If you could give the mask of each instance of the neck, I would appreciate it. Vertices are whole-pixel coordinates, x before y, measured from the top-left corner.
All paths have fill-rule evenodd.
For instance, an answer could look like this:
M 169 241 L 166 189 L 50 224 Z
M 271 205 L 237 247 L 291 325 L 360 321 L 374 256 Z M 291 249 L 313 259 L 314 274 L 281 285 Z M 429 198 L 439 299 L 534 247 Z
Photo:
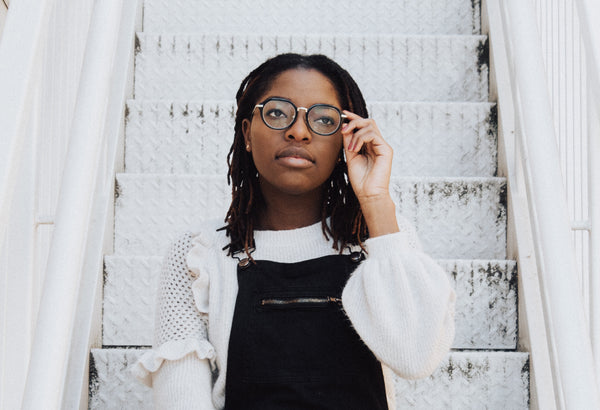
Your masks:
M 263 192 L 265 206 L 258 219 L 259 225 L 256 229 L 265 230 L 287 230 L 300 228 L 314 224 L 321 220 L 321 200 L 322 196 L 320 190 L 301 195 L 290 195 L 283 193 L 273 194 Z

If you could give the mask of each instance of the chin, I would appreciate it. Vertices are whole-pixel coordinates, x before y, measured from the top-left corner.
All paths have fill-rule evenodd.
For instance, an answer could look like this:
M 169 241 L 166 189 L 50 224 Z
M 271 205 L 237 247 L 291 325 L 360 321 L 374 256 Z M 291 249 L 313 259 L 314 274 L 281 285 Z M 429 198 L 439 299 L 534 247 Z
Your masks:
M 280 193 L 284 195 L 297 196 L 310 195 L 308 196 L 320 195 L 322 184 L 316 184 L 310 180 L 308 181 L 300 176 L 296 175 L 289 175 L 286 177 L 281 177 L 272 183 L 262 178 L 261 181 L 261 186 L 263 193 L 267 195 Z

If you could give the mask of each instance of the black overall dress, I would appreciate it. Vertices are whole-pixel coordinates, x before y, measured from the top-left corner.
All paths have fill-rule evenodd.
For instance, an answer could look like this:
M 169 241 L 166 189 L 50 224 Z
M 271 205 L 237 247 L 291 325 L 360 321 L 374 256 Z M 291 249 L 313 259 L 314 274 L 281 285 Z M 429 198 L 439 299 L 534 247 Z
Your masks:
M 225 410 L 245 409 L 312 410 L 318 409 L 371 410 L 388 409 L 381 365 L 354 330 L 341 305 L 341 293 L 349 277 L 363 257 L 359 252 L 351 255 L 335 255 L 294 263 L 280 263 L 260 260 L 237 268 L 239 290 L 236 302 L 229 345 L 226 381 Z

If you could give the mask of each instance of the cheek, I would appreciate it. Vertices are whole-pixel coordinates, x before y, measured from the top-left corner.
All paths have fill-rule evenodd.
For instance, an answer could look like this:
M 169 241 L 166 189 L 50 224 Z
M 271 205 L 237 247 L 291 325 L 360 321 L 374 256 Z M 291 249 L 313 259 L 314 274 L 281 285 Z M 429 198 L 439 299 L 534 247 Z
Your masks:
M 341 155 L 342 145 L 341 137 L 330 145 L 327 150 L 327 162 L 328 168 L 327 173 L 331 174 L 336 166 Z
M 340 155 L 342 155 L 343 143 L 342 135 L 340 134 L 332 143 L 332 149 L 331 147 L 332 156 L 335 157 L 336 162 Z
M 273 154 L 269 149 L 269 146 L 258 140 L 254 140 L 252 144 L 252 149 L 250 153 L 249 153 L 252 157 L 254 164 L 257 169 L 259 173 L 262 173 L 269 164 L 271 162 Z

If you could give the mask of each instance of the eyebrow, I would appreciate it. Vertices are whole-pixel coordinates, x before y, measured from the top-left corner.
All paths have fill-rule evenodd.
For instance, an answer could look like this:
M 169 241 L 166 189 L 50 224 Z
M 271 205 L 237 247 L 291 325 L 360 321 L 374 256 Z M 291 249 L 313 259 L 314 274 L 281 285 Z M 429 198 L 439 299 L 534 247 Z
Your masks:
M 270 95 L 260 100 L 265 101 L 272 98 L 277 98 L 289 101 L 290 102 L 297 106 L 299 105 L 290 99 L 290 98 L 282 96 L 276 95 Z M 319 104 L 329 105 L 339 109 L 340 111 L 344 110 L 338 106 L 338 104 L 326 102 L 318 102 L 307 106 L 302 108 L 309 108 L 315 105 L 321 105 Z M 259 105 L 262 102 L 258 102 Z

